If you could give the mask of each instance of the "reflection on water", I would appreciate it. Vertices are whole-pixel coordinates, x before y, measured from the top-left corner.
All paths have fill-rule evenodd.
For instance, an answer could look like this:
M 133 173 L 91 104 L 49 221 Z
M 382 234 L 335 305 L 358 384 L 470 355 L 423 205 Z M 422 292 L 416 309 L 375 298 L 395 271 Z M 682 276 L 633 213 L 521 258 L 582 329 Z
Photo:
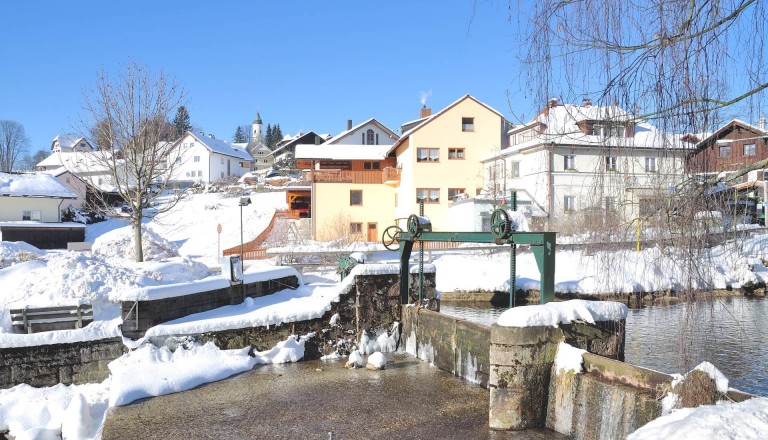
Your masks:
M 768 396 L 768 299 L 754 299 L 742 297 L 729 297 L 691 303 L 648 306 L 630 310 L 627 319 L 625 358 L 626 362 L 667 373 L 683 373 L 705 360 L 711 362 L 729 378 L 731 387 L 753 394 Z M 442 313 L 489 325 L 507 308 L 496 307 L 488 303 L 453 303 L 444 301 L 440 304 Z

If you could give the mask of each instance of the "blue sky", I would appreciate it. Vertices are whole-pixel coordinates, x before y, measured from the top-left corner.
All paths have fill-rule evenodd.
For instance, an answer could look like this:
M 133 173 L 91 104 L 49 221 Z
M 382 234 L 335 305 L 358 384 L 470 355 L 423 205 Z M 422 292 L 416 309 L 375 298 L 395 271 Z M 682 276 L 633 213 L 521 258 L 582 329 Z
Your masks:
M 428 93 L 427 104 L 435 112 L 468 92 L 514 120 L 514 115 L 530 118 L 534 108 L 540 107 L 520 85 L 526 80 L 517 60 L 519 46 L 515 20 L 509 22 L 508 2 L 497 0 L 403 1 L 371 2 L 349 1 L 324 2 L 80 1 L 54 2 L 5 0 L 0 2 L 3 65 L 0 69 L 0 119 L 11 119 L 23 124 L 30 139 L 30 150 L 47 149 L 56 134 L 75 131 L 84 88 L 93 83 L 100 68 L 115 75 L 128 60 L 174 75 L 186 87 L 187 103 L 193 124 L 221 138 L 230 140 L 238 124 L 249 124 L 258 110 L 266 123 L 279 123 L 285 134 L 306 131 L 335 134 L 345 129 L 347 118 L 357 123 L 374 116 L 395 131 L 402 122 L 418 118 L 420 93 Z

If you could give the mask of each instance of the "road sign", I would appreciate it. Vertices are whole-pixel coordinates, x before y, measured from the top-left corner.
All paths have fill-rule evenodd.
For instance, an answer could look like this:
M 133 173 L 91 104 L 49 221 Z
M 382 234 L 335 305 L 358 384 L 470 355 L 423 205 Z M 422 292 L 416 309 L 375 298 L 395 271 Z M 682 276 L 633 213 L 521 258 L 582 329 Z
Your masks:
M 220 234 L 221 234 L 222 230 L 222 228 L 221 224 L 218 224 L 217 227 L 217 233 Z

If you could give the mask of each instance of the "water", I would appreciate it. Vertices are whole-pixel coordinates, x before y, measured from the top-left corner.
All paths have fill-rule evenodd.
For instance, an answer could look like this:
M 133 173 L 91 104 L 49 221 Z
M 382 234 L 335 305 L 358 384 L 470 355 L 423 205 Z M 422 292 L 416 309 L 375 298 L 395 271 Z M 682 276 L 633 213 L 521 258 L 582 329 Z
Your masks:
M 625 355 L 626 362 L 666 373 L 684 373 L 704 361 L 711 362 L 730 379 L 729 386 L 755 395 L 768 396 L 768 299 L 762 298 L 730 297 L 669 305 L 656 305 L 630 309 L 627 319 Z M 464 319 L 488 325 L 494 322 L 506 308 L 493 306 L 489 303 L 457 303 L 441 302 L 441 312 Z

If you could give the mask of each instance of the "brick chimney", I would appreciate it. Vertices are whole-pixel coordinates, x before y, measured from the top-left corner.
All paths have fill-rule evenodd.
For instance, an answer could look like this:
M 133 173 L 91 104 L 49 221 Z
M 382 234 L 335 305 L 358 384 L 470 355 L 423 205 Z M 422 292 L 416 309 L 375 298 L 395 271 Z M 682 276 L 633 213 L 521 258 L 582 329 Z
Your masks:
M 584 99 L 583 97 L 582 107 L 591 107 L 592 105 L 592 104 L 591 100 L 587 97 L 585 97 Z
M 757 121 L 757 128 L 761 129 L 762 130 L 766 130 L 766 118 L 764 117 L 759 117 Z
M 557 98 L 551 98 L 549 101 L 549 108 L 552 108 L 556 107 L 558 102 Z
M 425 118 L 431 116 L 431 108 L 427 108 L 426 105 L 423 105 L 420 112 L 420 118 Z

